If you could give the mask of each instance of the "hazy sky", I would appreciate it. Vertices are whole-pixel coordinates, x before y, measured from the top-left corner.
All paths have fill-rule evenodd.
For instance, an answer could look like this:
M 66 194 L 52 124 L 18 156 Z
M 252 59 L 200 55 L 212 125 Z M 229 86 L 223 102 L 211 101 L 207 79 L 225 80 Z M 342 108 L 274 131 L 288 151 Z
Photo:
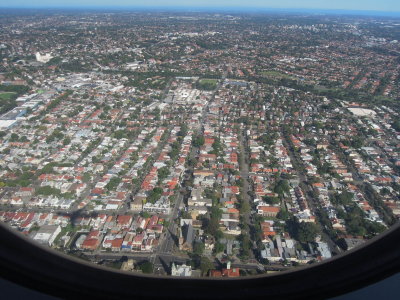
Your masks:
M 0 7 L 37 7 L 41 6 L 56 7 L 62 6 L 66 7 L 93 6 L 160 6 L 164 7 L 171 6 L 186 6 L 209 7 L 255 7 L 278 8 L 300 8 L 323 9 L 363 10 L 367 10 L 400 12 L 400 0 L 145 0 L 80 0 L 0 0 Z

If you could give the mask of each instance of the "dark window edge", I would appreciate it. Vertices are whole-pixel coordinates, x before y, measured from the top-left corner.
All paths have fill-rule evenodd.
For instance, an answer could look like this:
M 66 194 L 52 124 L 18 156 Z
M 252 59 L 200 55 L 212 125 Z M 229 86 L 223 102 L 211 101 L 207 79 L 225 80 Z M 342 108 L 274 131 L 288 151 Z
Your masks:
M 0 273 L 3 278 L 29 288 L 61 298 L 73 298 L 94 297 L 102 299 L 143 298 L 207 299 L 229 298 L 234 299 L 265 296 L 271 299 L 324 299 L 350 292 L 388 277 L 400 271 L 400 224 L 398 223 L 384 233 L 370 240 L 362 246 L 323 262 L 281 273 L 262 276 L 244 277 L 237 279 L 223 279 L 219 280 L 207 278 L 197 279 L 187 279 L 164 277 L 142 276 L 120 271 L 116 271 L 73 258 L 46 247 L 39 245 L 4 225 L 0 223 L 0 235 L 2 239 L 0 246 Z

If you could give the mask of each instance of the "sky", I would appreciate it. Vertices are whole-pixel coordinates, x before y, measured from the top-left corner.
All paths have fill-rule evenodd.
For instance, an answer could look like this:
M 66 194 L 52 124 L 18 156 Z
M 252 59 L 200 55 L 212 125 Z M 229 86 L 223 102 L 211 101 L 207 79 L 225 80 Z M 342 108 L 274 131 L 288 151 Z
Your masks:
M 119 6 L 142 7 L 229 7 L 256 8 L 261 7 L 265 8 L 286 9 L 309 9 L 332 10 L 355 10 L 359 11 L 364 10 L 394 12 L 400 12 L 400 0 L 145 0 L 147 1 L 139 0 L 11 0 L 0 0 L 0 7 L 92 7 L 97 7 L 101 6 L 114 7 Z

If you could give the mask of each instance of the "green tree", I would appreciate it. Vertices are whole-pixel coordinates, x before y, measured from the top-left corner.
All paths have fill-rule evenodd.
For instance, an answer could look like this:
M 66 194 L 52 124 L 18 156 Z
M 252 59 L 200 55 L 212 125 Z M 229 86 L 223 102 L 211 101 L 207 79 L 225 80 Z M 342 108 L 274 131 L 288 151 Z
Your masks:
M 240 206 L 239 211 L 240 209 L 240 214 L 243 214 L 241 215 L 248 213 L 250 210 L 250 206 L 248 202 L 249 201 L 247 201 L 243 199 L 243 200 L 240 201 Z
M 71 139 L 69 137 L 65 137 L 63 141 L 63 145 L 65 146 L 71 143 Z
M 238 239 L 241 243 L 241 248 L 240 255 L 242 259 L 246 259 L 249 257 L 250 253 L 251 244 L 249 236 L 246 234 L 241 234 L 238 238 Z
M 340 194 L 336 194 L 333 199 L 333 202 L 337 204 L 344 205 L 349 205 L 351 204 L 354 197 L 354 194 L 350 192 L 346 191 L 344 191 Z
M 127 134 L 126 134 L 125 130 L 118 130 L 114 132 L 114 137 L 117 139 L 127 138 Z
M 141 214 L 140 215 L 144 218 L 146 218 L 146 219 L 151 217 L 151 216 L 147 211 L 143 211 L 139 213 Z
M 155 203 L 159 198 L 160 200 L 161 194 L 162 196 L 163 190 L 161 188 L 157 187 L 150 191 L 147 197 L 147 201 L 151 203 Z
M 215 245 L 213 250 L 215 255 L 216 254 L 223 252 L 225 249 L 225 248 L 224 244 L 221 243 L 217 241 L 215 244 Z
M 293 217 L 287 221 L 286 224 L 287 229 L 291 236 L 302 243 L 305 243 L 314 241 L 319 232 L 318 226 L 316 224 L 307 222 L 302 222 L 300 223 L 296 217 Z
M 180 130 L 177 134 L 178 136 L 183 137 L 187 135 L 189 127 L 188 129 L 188 127 L 184 122 L 181 126 Z
M 281 180 L 275 185 L 274 190 L 274 192 L 280 195 L 283 195 L 285 193 L 289 193 L 290 188 L 287 180 Z
M 12 133 L 10 137 L 10 142 L 15 142 L 19 140 L 19 136 L 15 133 Z
M 146 261 L 142 263 L 139 266 L 139 267 L 142 271 L 142 272 L 146 274 L 150 274 L 154 271 L 153 270 L 154 267 L 152 263 L 148 261 Z
M 359 137 L 357 136 L 353 138 L 351 142 L 351 146 L 354 148 L 358 149 L 362 147 L 363 145 L 363 140 Z
M 110 190 L 115 190 L 120 183 L 121 182 L 121 178 L 117 177 L 112 177 L 105 187 L 107 190 L 112 191 Z
M 195 241 L 193 247 L 193 253 L 198 255 L 202 255 L 204 251 L 205 247 L 204 243 L 200 241 Z
M 279 219 L 284 220 L 288 220 L 291 216 L 291 215 L 286 209 L 282 209 L 278 212 L 277 217 Z
M 387 188 L 385 187 L 380 190 L 380 194 L 383 196 L 386 196 L 390 194 L 390 190 Z
M 195 147 L 200 147 L 204 145 L 205 141 L 205 140 L 204 136 L 200 135 L 196 136 L 192 139 L 192 145 Z
M 299 225 L 297 237 L 298 240 L 303 243 L 309 242 L 313 242 L 318 234 L 319 232 L 317 225 L 313 223 L 307 222 L 301 222 Z
M 161 182 L 169 176 L 170 172 L 168 167 L 166 166 L 163 167 L 158 170 L 158 178 L 159 182 Z
M 200 260 L 200 268 L 202 276 L 203 276 L 207 275 L 210 270 L 214 269 L 214 266 L 212 262 L 206 257 L 202 256 Z
M 374 222 L 366 220 L 365 222 L 365 226 L 368 233 L 368 234 L 373 235 L 373 236 L 381 233 L 385 231 L 386 229 L 387 228 L 383 225 L 377 222 Z
M 22 142 L 28 142 L 28 138 L 26 136 L 22 136 L 19 141 Z
M 215 207 L 215 206 L 211 208 L 210 218 L 206 226 L 206 232 L 209 233 L 215 237 L 219 229 L 219 221 L 222 215 L 222 211 L 217 207 Z
M 192 219 L 192 217 L 190 213 L 186 211 L 182 211 L 181 218 L 184 219 Z
M 85 172 L 82 177 L 82 181 L 86 183 L 88 183 L 91 179 L 91 174 L 87 172 Z
M 37 188 L 35 193 L 38 195 L 50 196 L 50 195 L 54 196 L 58 196 L 62 193 L 61 192 L 59 189 L 48 186 L 43 186 L 45 187 L 41 187 Z
M 208 153 L 213 154 L 217 155 L 215 156 L 220 156 L 220 154 L 223 149 L 222 143 L 221 142 L 219 138 L 215 137 L 214 136 L 214 141 L 212 145 L 213 150 Z
M 267 203 L 267 204 L 274 205 L 279 204 L 280 202 L 280 200 L 279 199 L 275 197 L 265 196 L 263 199 L 263 201 Z
M 400 120 L 399 119 L 395 120 L 392 124 L 392 126 L 396 131 L 400 132 Z

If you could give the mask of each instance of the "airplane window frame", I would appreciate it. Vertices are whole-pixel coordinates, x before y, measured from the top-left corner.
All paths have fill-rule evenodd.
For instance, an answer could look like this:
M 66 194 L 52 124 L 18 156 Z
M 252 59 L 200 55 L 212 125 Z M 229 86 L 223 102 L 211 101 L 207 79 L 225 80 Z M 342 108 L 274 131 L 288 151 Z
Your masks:
M 103 299 L 119 299 L 127 297 L 168 299 L 172 297 L 176 299 L 186 299 L 191 298 L 195 295 L 197 299 L 205 299 L 226 298 L 235 299 L 265 296 L 271 299 L 324 299 L 344 294 L 386 278 L 400 271 L 400 225 L 398 221 L 395 225 L 382 234 L 373 238 L 361 246 L 322 262 L 303 267 L 298 267 L 291 270 L 272 274 L 226 279 L 206 278 L 183 278 L 138 274 L 115 270 L 97 265 L 75 258 L 38 244 L 3 224 L 0 224 L 0 236 L 3 241 L 0 245 L 0 275 L 5 279 L 26 287 L 54 296 L 64 298 L 80 298 L 85 296 Z

